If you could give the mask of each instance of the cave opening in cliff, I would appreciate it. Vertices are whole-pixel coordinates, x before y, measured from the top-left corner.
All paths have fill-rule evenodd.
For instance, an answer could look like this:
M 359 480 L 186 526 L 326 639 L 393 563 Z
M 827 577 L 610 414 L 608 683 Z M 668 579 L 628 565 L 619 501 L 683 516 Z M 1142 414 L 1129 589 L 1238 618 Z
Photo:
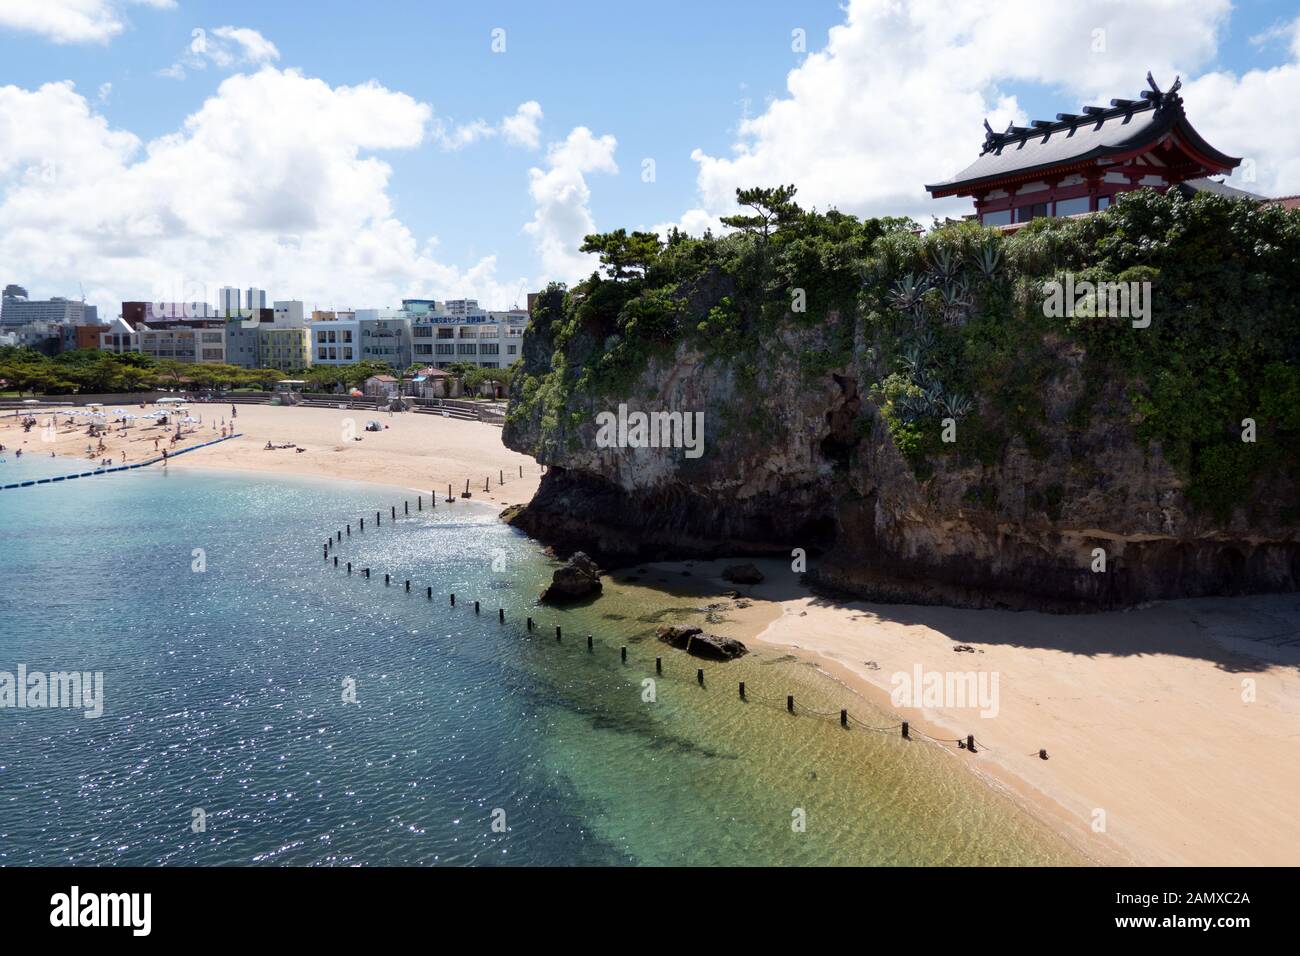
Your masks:
M 838 525 L 833 517 L 826 515 L 821 515 L 804 522 L 800 527 L 797 533 L 797 539 L 803 547 L 814 553 L 824 552 L 830 549 L 835 543 L 838 533 Z
M 832 376 L 840 391 L 839 399 L 825 415 L 828 432 L 819 445 L 821 454 L 838 469 L 848 469 L 852 454 L 859 441 L 856 424 L 861 407 L 861 400 L 855 379 L 837 374 Z

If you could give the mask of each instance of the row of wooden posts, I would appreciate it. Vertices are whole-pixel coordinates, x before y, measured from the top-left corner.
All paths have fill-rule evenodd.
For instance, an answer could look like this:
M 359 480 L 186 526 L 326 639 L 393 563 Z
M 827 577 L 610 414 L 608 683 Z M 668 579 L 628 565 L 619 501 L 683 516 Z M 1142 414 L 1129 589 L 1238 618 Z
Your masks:
M 324 557 L 327 562 L 332 559 L 334 568 L 340 567 L 339 556 L 330 554 L 336 544 L 342 542 L 344 536 L 351 537 L 351 523 L 338 530 L 333 538 L 327 538 L 324 544 Z M 967 735 L 966 739 L 953 741 L 972 753 L 977 753 L 974 735 Z M 839 725 L 848 730 L 850 718 L 847 709 L 841 708 L 839 712 Z M 901 721 L 899 728 L 903 739 L 911 739 L 909 721 Z M 789 714 L 796 714 L 794 695 L 786 695 L 786 709 Z M 752 697 L 747 695 L 745 682 L 738 682 L 739 699 L 748 702 Z M 705 673 L 703 668 L 697 668 L 696 677 L 699 686 L 705 687 Z M 662 657 L 656 655 L 655 662 L 656 675 L 663 675 Z M 526 620 L 526 630 L 530 633 L 535 629 L 536 623 L 530 615 Z M 586 640 L 587 651 L 594 652 L 594 636 L 588 634 Z M 628 657 L 628 648 L 623 644 L 620 648 L 621 661 L 626 664 Z M 555 624 L 555 636 L 557 643 L 562 642 L 562 627 Z M 504 608 L 498 607 L 498 620 L 502 625 L 506 621 Z M 364 578 L 371 579 L 371 569 L 367 567 L 358 569 Z M 354 569 L 351 561 L 344 563 L 347 575 L 353 575 Z M 410 579 L 404 579 L 404 592 L 411 593 L 412 583 Z M 433 589 L 428 585 L 425 589 L 427 600 L 433 600 Z M 453 591 L 449 596 L 449 606 L 456 607 L 456 595 Z M 392 580 L 390 574 L 384 573 L 384 586 L 391 586 Z M 481 614 L 480 601 L 473 601 L 475 615 Z M 390 507 L 390 518 L 396 522 L 396 505 Z M 381 511 L 375 511 L 375 523 L 378 527 L 381 523 Z M 423 499 L 421 495 L 417 500 L 417 511 L 423 511 Z M 404 515 L 410 515 L 409 500 L 404 502 Z M 360 518 L 359 531 L 365 530 L 365 518 Z M 431 496 L 431 507 L 436 507 L 436 496 Z M 453 502 L 449 485 L 447 502 Z M 1040 756 L 1045 756 L 1045 752 L 1040 752 Z

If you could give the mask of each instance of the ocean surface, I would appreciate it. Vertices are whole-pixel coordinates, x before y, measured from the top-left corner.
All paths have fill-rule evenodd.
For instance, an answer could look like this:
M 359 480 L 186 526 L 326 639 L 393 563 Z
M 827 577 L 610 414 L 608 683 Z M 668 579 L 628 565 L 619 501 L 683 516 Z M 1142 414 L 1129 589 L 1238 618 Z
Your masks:
M 616 587 L 588 606 L 562 612 L 532 605 L 555 564 L 487 509 L 458 504 L 417 512 L 415 494 L 367 484 L 156 468 L 0 493 L 0 672 L 102 671 L 104 715 L 93 720 L 74 709 L 0 709 L 0 864 L 529 865 L 1049 864 L 1082 862 L 1059 838 L 960 766 L 952 751 L 803 714 L 847 706 L 865 721 L 894 722 L 805 662 L 762 650 L 730 664 L 701 663 L 654 640 L 654 627 L 699 607 L 699 600 Z M 0 482 L 82 471 L 80 461 L 6 457 Z M 323 541 L 350 521 L 335 567 L 323 558 Z M 646 700 L 657 654 L 666 669 Z M 795 693 L 801 717 L 783 712 L 786 693 Z M 739 679 L 761 700 L 739 701 Z

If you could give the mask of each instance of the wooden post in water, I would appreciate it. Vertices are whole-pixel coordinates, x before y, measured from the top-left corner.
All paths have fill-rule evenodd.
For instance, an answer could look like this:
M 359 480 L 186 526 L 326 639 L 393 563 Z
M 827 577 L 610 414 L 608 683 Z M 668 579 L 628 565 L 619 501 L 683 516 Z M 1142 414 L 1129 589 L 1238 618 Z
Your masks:
M 522 465 L 520 465 L 519 468 L 519 477 L 522 478 Z
M 787 709 L 789 713 L 794 713 L 794 700 L 793 695 L 787 695 Z
M 697 668 L 697 680 L 698 684 L 702 687 L 704 686 L 704 670 L 701 668 Z
M 408 594 L 411 589 L 411 583 L 408 578 L 405 582 L 405 590 Z
M 555 629 L 555 633 L 557 642 L 561 640 L 562 631 L 560 625 L 556 625 Z
M 360 519 L 359 520 L 359 529 L 360 531 L 364 531 L 364 517 Z
M 627 659 L 627 648 L 625 645 L 621 647 L 621 660 L 625 663 Z
M 485 476 L 485 492 L 490 492 L 490 476 Z
M 370 578 L 370 569 L 366 567 L 363 571 L 365 577 L 368 579 Z
M 504 485 L 503 470 L 499 470 L 499 485 Z
M 588 634 L 587 639 L 587 648 L 590 653 L 593 649 L 593 635 Z
M 974 736 L 972 735 L 968 735 L 966 740 L 967 744 L 967 750 L 972 753 L 977 752 L 975 747 Z
M 903 721 L 901 727 L 901 734 L 904 739 L 910 739 L 909 730 L 909 724 L 907 721 Z
M 428 600 L 432 600 L 432 587 L 428 586 L 426 590 L 426 595 Z
M 404 501 L 404 514 L 409 515 L 409 501 Z
M 848 726 L 848 719 L 847 710 L 842 708 L 840 712 L 840 722 L 841 726 L 847 728 Z
M 447 499 L 446 498 L 447 503 L 453 503 L 454 499 L 452 495 L 452 487 L 449 482 L 448 488 Z
M 450 604 L 453 608 L 455 605 L 455 594 L 451 592 L 450 597 Z
M 477 600 L 475 600 L 474 605 L 474 612 L 477 616 L 480 612 L 480 602 Z
M 347 562 L 347 572 L 350 576 L 352 572 L 352 564 L 351 562 Z
M 350 537 L 351 533 L 351 526 L 349 522 L 346 527 L 346 531 L 348 536 Z
M 395 520 L 395 504 L 394 506 L 390 506 L 391 518 L 393 520 Z
M 337 541 L 341 542 L 342 538 L 342 532 L 338 530 L 337 535 Z
M 739 685 L 739 695 L 741 700 L 745 700 L 745 682 L 740 680 Z
M 662 658 L 657 656 L 655 660 L 656 673 L 662 675 Z
M 333 560 L 333 564 L 336 569 L 338 566 L 338 557 L 334 556 Z
M 390 586 L 390 575 L 385 572 L 384 579 L 385 586 Z
M 422 495 L 417 497 L 417 511 L 422 511 Z

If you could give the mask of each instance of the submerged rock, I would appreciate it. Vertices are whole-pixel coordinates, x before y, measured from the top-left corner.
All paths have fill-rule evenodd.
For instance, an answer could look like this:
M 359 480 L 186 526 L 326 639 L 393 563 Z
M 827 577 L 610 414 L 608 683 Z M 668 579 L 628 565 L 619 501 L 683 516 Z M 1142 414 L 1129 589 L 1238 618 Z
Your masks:
M 723 570 L 722 575 L 723 579 L 738 584 L 758 584 L 764 580 L 764 575 L 753 563 L 746 563 L 729 566 Z
M 694 656 L 708 659 L 724 661 L 734 659 L 747 653 L 747 647 L 738 640 L 705 633 L 698 627 L 679 625 L 671 625 L 659 628 L 656 632 L 658 639 Z
M 565 564 L 554 572 L 551 584 L 542 591 L 540 600 L 545 603 L 558 604 L 575 602 L 602 593 L 599 569 L 589 556 L 579 550 Z

